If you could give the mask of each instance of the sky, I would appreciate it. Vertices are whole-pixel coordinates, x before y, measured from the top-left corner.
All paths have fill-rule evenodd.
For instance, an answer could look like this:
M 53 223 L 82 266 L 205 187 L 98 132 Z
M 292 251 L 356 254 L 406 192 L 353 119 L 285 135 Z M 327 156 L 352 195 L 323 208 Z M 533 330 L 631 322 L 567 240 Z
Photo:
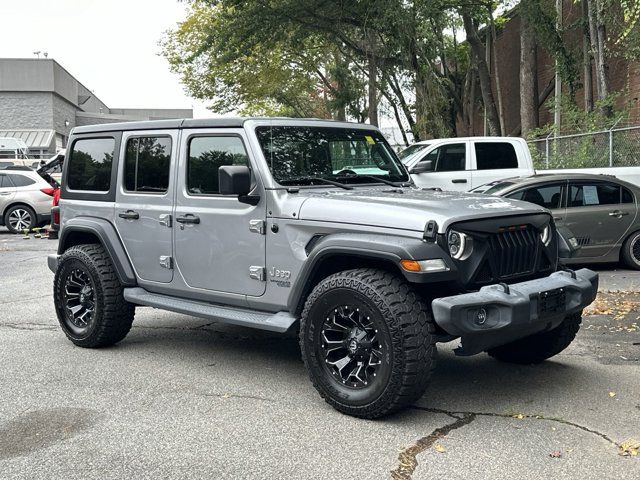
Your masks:
M 35 58 L 34 51 L 48 52 L 48 57 L 55 60 L 111 108 L 193 108 L 195 118 L 214 116 L 202 102 L 188 97 L 177 76 L 170 72 L 168 63 L 160 54 L 159 42 L 167 30 L 171 29 L 186 16 L 186 4 L 177 0 L 0 0 L 0 58 Z

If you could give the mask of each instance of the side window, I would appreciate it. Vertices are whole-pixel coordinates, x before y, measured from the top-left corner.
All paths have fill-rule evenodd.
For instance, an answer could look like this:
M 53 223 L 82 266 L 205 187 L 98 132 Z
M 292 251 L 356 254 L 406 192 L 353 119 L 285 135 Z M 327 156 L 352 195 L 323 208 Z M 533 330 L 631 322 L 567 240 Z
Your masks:
M 22 187 L 32 185 L 36 183 L 35 180 L 32 179 L 26 176 L 17 174 L 13 174 L 11 175 L 10 176 L 12 181 L 15 187 Z
M 561 184 L 555 185 L 548 185 L 530 188 L 510 195 L 507 197 L 530 202 L 549 209 L 555 209 L 560 208 L 561 202 Z
M 110 188 L 111 173 L 113 161 L 115 145 L 115 138 L 96 138 L 94 139 L 80 139 L 75 142 L 69 155 L 68 177 L 67 182 L 70 189 L 108 192 Z
M 203 136 L 191 138 L 188 146 L 187 179 L 186 187 L 189 194 L 196 195 L 219 194 L 218 170 L 221 166 L 232 165 L 249 165 L 248 157 L 242 140 L 236 136 Z
M 9 176 L 2 174 L 4 175 L 0 175 L 0 188 L 13 188 L 14 186 Z
M 621 191 L 619 185 L 604 183 L 596 184 L 577 184 L 571 185 L 568 206 L 571 207 L 578 207 L 596 205 L 602 205 L 619 204 L 621 201 Z
M 518 161 L 514 146 L 510 143 L 506 142 L 477 142 L 475 148 L 477 170 L 503 169 L 514 168 L 518 168 Z
M 623 187 L 621 187 L 622 192 L 621 199 L 621 203 L 634 203 L 634 199 L 633 195 L 630 191 Z
M 169 185 L 170 169 L 171 137 L 135 137 L 128 139 L 126 147 L 124 175 L 124 186 L 126 191 L 142 193 L 166 193 Z
M 466 147 L 464 143 L 457 144 L 445 145 L 436 148 L 427 154 L 422 161 L 431 160 L 434 167 L 433 170 L 437 172 L 458 171 L 464 171 L 466 162 Z

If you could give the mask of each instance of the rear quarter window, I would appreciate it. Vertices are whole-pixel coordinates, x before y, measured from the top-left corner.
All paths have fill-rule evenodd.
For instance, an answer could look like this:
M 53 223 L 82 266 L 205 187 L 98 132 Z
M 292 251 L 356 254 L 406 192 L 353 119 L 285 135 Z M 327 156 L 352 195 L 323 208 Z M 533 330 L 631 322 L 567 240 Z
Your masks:
M 111 182 L 111 177 L 115 147 L 115 138 L 92 138 L 90 139 L 80 139 L 74 142 L 73 146 L 69 155 L 68 163 L 67 184 L 69 189 L 76 190 L 105 192 L 109 191 Z
M 488 170 L 499 169 L 518 168 L 518 161 L 516 152 L 513 144 L 506 142 L 476 142 L 475 147 L 477 170 Z
M 12 174 L 8 176 L 12 179 L 11 180 L 15 187 L 22 187 L 32 185 L 36 183 L 36 181 L 24 175 L 16 174 Z

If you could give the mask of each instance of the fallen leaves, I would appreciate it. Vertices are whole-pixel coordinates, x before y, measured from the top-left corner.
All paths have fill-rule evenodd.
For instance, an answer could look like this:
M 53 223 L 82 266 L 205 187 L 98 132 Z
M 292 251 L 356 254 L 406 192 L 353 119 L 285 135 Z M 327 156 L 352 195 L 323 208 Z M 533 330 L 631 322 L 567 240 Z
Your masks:
M 434 447 L 435 451 L 439 453 L 444 453 L 447 451 L 445 447 L 443 445 L 439 444 L 435 444 Z
M 614 398 L 616 395 L 616 393 L 612 391 L 611 390 L 608 394 L 610 398 Z
M 632 312 L 640 312 L 640 299 L 637 292 L 600 292 L 593 303 L 584 309 L 584 315 L 612 315 L 615 320 L 620 320 Z M 640 328 L 636 322 L 630 326 L 628 331 L 634 332 L 640 330 Z
M 627 440 L 629 441 L 622 442 L 619 446 L 619 455 L 624 456 L 638 456 L 640 449 L 640 443 L 633 440 Z

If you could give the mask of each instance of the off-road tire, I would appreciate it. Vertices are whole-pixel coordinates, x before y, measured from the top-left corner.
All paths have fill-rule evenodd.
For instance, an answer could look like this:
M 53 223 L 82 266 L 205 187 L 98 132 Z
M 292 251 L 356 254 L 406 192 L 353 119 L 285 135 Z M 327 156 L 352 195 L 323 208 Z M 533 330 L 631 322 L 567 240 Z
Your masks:
M 77 346 L 88 348 L 95 348 L 113 345 L 125 338 L 131 328 L 135 313 L 135 305 L 125 301 L 123 294 L 123 288 L 117 276 L 110 257 L 102 246 L 97 244 L 86 244 L 71 247 L 61 256 L 54 280 L 54 303 L 59 322 L 66 336 Z M 79 270 L 86 272 L 94 287 L 95 297 L 95 312 L 85 331 L 74 331 L 69 323 L 68 314 L 64 304 L 63 290 L 67 276 L 72 269 Z
M 319 282 L 306 300 L 300 323 L 300 344 L 303 360 L 313 384 L 324 400 L 340 412 L 357 417 L 373 419 L 392 413 L 412 404 L 422 396 L 426 389 L 435 365 L 437 351 L 434 338 L 435 326 L 427 304 L 416 294 L 408 283 L 392 273 L 375 269 L 355 269 L 334 274 Z M 334 308 L 329 299 L 343 295 L 347 298 L 355 299 L 372 311 L 378 320 L 380 335 L 384 338 L 383 361 L 388 373 L 371 383 L 377 382 L 376 391 L 370 391 L 373 386 L 365 387 L 357 396 L 326 371 L 324 360 L 318 353 L 318 331 L 325 322 L 326 312 Z
M 10 232 L 15 233 L 23 233 L 24 229 L 31 231 L 35 227 L 37 227 L 37 217 L 35 211 L 31 208 L 25 205 L 15 205 L 6 210 L 4 218 L 4 223 Z M 28 227 L 24 228 L 14 228 L 11 224 L 11 215 L 17 211 L 21 211 L 25 212 L 29 215 L 30 221 Z
M 560 325 L 553 329 L 548 331 L 532 335 L 508 344 L 488 350 L 488 354 L 500 361 L 519 364 L 538 364 L 558 354 L 568 347 L 574 339 L 580 327 L 582 319 L 582 311 L 577 313 L 567 316 Z
M 621 252 L 621 256 L 624 264 L 633 269 L 640 270 L 640 231 L 636 231 L 627 238 L 623 244 Z

